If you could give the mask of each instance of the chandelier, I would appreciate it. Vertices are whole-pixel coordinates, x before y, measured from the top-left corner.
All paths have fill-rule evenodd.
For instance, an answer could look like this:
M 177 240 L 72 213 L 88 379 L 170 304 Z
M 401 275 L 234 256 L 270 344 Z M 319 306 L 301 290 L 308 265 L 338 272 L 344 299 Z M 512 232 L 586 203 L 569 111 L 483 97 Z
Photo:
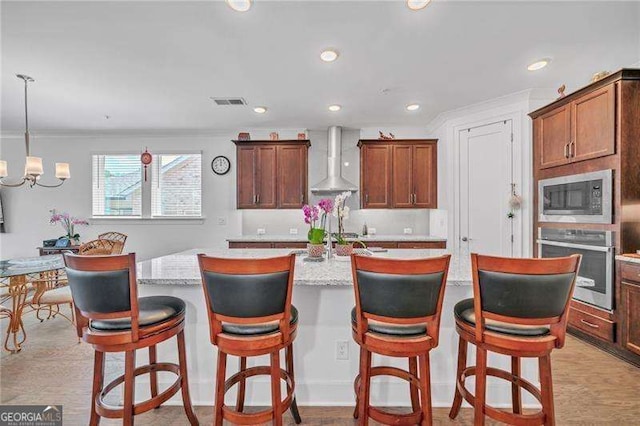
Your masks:
M 8 175 L 7 168 L 7 162 L 0 160 L 0 186 L 9 187 L 18 187 L 27 184 L 31 187 L 38 186 L 49 188 L 53 188 L 61 186 L 70 176 L 70 169 L 68 163 L 55 163 L 55 177 L 59 179 L 59 183 L 51 185 L 43 184 L 38 181 L 43 174 L 43 167 L 42 158 L 30 155 L 30 140 L 28 116 L 28 101 L 27 94 L 29 82 L 34 82 L 34 79 L 26 75 L 16 74 L 18 78 L 24 81 L 25 111 L 25 136 L 26 154 L 25 171 L 21 181 L 14 183 L 7 183 L 2 180 Z

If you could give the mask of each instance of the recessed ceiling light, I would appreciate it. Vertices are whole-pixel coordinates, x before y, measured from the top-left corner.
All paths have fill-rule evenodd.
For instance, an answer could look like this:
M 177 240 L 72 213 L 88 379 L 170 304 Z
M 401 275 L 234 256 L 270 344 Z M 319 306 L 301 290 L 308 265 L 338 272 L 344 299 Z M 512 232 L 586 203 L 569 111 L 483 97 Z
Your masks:
M 419 10 L 424 8 L 432 1 L 430 0 L 407 0 L 407 6 L 412 10 Z
M 234 10 L 240 12 L 244 12 L 248 11 L 251 7 L 251 0 L 225 0 L 225 1 L 229 7 L 230 7 Z
M 536 71 L 541 69 L 547 66 L 551 61 L 552 60 L 548 58 L 544 58 L 537 61 L 529 65 L 527 68 L 530 71 Z
M 263 106 L 257 106 L 253 108 L 253 111 L 259 114 L 263 114 L 267 112 L 267 108 Z
M 331 49 L 327 49 L 323 51 L 322 51 L 320 55 L 321 60 L 325 61 L 326 62 L 331 62 L 335 61 L 338 57 L 339 55 L 338 51 Z
M 409 111 L 415 111 L 419 109 L 420 107 L 420 105 L 418 104 L 410 104 L 406 106 L 406 109 Z
M 340 111 L 341 110 L 341 106 L 336 104 L 335 105 L 331 105 L 327 108 L 331 111 L 334 112 Z

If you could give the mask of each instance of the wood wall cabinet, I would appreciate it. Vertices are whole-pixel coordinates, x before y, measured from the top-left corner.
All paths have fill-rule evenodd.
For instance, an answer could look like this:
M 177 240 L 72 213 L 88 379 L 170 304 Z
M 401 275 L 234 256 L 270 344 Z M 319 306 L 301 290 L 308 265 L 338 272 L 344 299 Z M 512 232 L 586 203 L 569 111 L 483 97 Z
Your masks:
M 578 97 L 570 102 L 539 115 L 533 113 L 534 121 L 534 139 L 538 145 L 540 154 L 538 167 L 543 169 L 615 154 L 615 83 L 605 86 Z
M 285 141 L 233 141 L 237 147 L 237 209 L 293 209 L 302 207 L 307 201 L 307 191 L 308 149 L 310 145 L 309 140 L 289 140 Z
M 361 150 L 360 172 L 361 204 L 362 208 L 437 208 L 437 139 L 425 140 L 360 140 L 358 144 Z
M 384 144 L 376 145 L 372 144 L 368 144 L 361 147 L 360 170 L 360 174 L 361 204 L 362 208 L 389 208 L 391 204 L 391 146 Z
M 540 228 L 588 229 L 614 232 L 615 253 L 633 253 L 640 248 L 640 215 L 635 207 L 640 204 L 640 176 L 637 172 L 640 162 L 640 145 L 638 139 L 640 126 L 640 69 L 623 69 L 528 114 L 533 120 L 533 218 L 532 253 L 539 252 L 535 243 Z M 640 314 L 640 294 L 634 285 L 640 286 L 640 265 L 636 264 L 634 270 L 624 262 L 618 262 L 614 275 L 615 283 L 613 310 L 606 310 L 572 299 L 569 317 L 568 330 L 574 335 L 605 350 L 640 366 L 640 355 L 634 350 L 640 343 Z M 539 218 L 538 184 L 541 180 L 609 169 L 613 171 L 612 222 L 607 224 L 563 223 L 541 222 Z

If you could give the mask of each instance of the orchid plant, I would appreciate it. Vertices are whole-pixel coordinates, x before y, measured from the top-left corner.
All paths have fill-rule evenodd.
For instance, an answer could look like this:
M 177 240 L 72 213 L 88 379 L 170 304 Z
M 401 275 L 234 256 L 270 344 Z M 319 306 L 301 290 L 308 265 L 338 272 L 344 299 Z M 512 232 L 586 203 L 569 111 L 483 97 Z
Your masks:
M 338 218 L 338 231 L 336 235 L 336 240 L 337 244 L 342 245 L 347 244 L 347 243 L 344 237 L 344 220 L 348 219 L 349 217 L 350 208 L 346 204 L 346 200 L 352 195 L 351 191 L 346 191 L 336 196 L 333 208 L 333 216 Z
M 75 226 L 86 226 L 90 224 L 87 220 L 76 217 L 71 217 L 68 212 L 59 213 L 54 209 L 50 211 L 51 215 L 50 220 L 50 224 L 54 225 L 59 223 L 63 228 L 66 234 L 61 237 L 68 238 L 71 240 L 79 240 L 80 236 L 75 230 Z
M 331 199 L 323 199 L 319 201 L 318 205 L 304 205 L 302 209 L 303 211 L 305 223 L 309 225 L 310 229 L 308 233 L 308 239 L 311 244 L 322 244 L 326 233 L 325 228 L 326 224 L 327 214 L 331 213 L 333 209 L 333 203 Z

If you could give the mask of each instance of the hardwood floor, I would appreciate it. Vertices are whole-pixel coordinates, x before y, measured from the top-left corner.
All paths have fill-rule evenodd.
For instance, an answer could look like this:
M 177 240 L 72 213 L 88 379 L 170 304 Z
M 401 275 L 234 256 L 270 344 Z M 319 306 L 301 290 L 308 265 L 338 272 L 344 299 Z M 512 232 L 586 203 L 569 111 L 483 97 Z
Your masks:
M 85 425 L 88 421 L 93 356 L 89 345 L 76 343 L 75 331 L 65 319 L 60 318 L 39 323 L 31 315 L 26 318 L 28 338 L 23 352 L 13 355 L 3 352 L 0 356 L 0 404 L 63 404 L 65 425 Z M 622 426 L 640 424 L 640 370 L 575 338 L 569 337 L 565 348 L 552 354 L 557 425 L 611 425 Z M 352 407 L 303 407 L 299 409 L 305 425 L 356 425 L 351 416 Z M 136 417 L 136 425 L 187 425 L 187 419 L 182 408 L 178 406 L 167 406 Z M 434 413 L 434 425 L 472 425 L 472 410 L 463 408 L 457 421 L 448 420 L 448 408 L 435 408 Z M 108 356 L 107 360 L 106 375 L 112 377 L 121 374 L 123 357 Z M 213 407 L 194 407 L 201 425 L 213 424 Z M 118 425 L 118 421 L 103 419 L 101 425 Z M 285 417 L 286 424 L 295 424 L 288 412 Z M 2 321 L 2 331 L 6 326 L 6 322 Z

